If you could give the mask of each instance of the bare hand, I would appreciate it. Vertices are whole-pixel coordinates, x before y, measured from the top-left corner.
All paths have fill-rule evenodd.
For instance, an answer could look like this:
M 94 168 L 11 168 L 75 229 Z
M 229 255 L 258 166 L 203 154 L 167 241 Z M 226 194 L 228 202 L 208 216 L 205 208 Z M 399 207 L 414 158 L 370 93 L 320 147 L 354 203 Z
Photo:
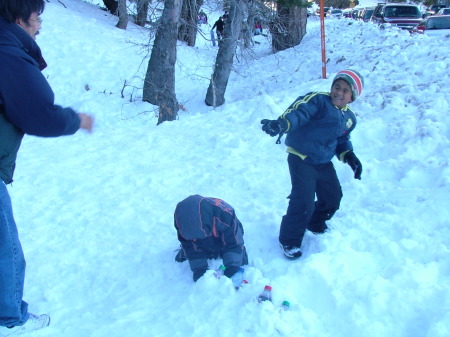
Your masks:
M 80 119 L 80 129 L 83 129 L 90 133 L 92 132 L 94 123 L 94 118 L 91 116 L 87 114 L 83 113 L 78 113 L 78 115 Z

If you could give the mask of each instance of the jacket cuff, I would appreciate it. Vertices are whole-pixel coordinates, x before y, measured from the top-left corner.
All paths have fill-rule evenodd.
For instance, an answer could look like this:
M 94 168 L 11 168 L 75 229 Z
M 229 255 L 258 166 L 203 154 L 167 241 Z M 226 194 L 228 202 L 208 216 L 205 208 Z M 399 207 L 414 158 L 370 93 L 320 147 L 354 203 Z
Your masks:
M 340 161 L 341 161 L 345 163 L 346 163 L 345 159 L 345 155 L 349 152 L 351 151 L 349 150 L 342 152 L 339 156 Z
M 287 123 L 287 127 L 285 131 L 283 132 L 287 133 L 291 128 L 291 123 L 288 118 L 283 117 L 279 117 L 282 119 Z

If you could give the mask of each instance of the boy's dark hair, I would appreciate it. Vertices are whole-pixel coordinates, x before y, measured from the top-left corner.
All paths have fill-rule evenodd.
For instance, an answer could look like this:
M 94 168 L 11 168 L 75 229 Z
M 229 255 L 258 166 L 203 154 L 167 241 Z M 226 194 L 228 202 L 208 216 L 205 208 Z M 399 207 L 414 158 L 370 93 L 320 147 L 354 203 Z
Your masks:
M 27 23 L 32 13 L 37 12 L 39 16 L 44 10 L 45 4 L 44 0 L 0 0 L 0 14 L 6 21 L 10 23 L 14 23 L 17 19 L 21 19 Z

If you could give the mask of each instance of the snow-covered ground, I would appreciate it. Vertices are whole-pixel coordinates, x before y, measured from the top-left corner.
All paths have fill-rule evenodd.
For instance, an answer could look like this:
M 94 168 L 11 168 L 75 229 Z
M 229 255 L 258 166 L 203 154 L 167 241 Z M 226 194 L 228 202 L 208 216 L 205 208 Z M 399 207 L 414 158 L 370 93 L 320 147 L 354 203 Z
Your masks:
M 117 19 L 97 6 L 77 0 L 50 0 L 42 17 L 45 23 L 37 40 L 49 65 L 44 73 L 55 92 L 57 103 L 95 115 L 96 125 L 93 133 L 50 139 L 26 136 L 19 153 L 14 183 L 9 190 L 27 262 L 25 297 L 32 313 L 50 313 L 53 323 L 33 336 L 95 337 L 172 336 L 449 337 L 450 333 L 450 167 L 450 113 L 448 96 L 450 91 L 450 39 L 415 36 L 397 29 L 348 20 L 326 20 L 327 79 L 322 79 L 319 21 L 311 19 L 300 46 L 272 55 L 269 40 L 259 35 L 252 53 L 238 50 L 224 105 L 213 109 L 203 104 L 217 52 L 201 35 L 193 49 L 179 42 L 176 69 L 176 95 L 186 111 L 180 111 L 179 120 L 156 125 L 156 107 L 140 101 L 148 56 L 149 30 L 129 24 L 126 31 L 115 28 Z M 329 224 L 331 231 L 319 237 L 307 232 L 303 245 L 304 256 L 298 261 L 285 260 L 278 247 L 279 224 L 287 206 L 290 183 L 285 148 L 259 129 L 261 118 L 277 118 L 295 98 L 310 91 L 329 91 L 334 74 L 346 68 L 358 70 L 366 79 L 362 97 L 351 105 L 358 114 L 358 125 L 352 136 L 355 152 L 363 164 L 362 181 L 354 180 L 350 167 L 335 160 L 344 195 L 340 209 Z M 179 246 L 173 224 L 173 212 L 177 203 L 191 194 L 222 198 L 234 207 L 244 226 L 250 265 L 245 267 L 245 277 L 249 283 L 236 293 L 229 278 L 216 279 L 210 271 L 195 284 L 187 263 L 176 263 L 174 250 Z M 273 286 L 273 302 L 258 304 L 256 298 L 266 285 Z M 291 311 L 279 311 L 283 300 L 291 302 Z M 211 261 L 211 269 L 219 267 L 221 260 Z M 220 14 L 207 12 L 212 20 Z

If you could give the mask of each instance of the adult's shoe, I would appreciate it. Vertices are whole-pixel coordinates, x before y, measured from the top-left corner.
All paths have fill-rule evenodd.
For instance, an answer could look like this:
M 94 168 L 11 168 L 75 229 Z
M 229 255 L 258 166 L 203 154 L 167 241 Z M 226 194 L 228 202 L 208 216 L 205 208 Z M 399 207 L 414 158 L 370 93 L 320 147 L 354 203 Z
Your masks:
M 50 316 L 46 314 L 39 315 L 35 315 L 30 313 L 29 318 L 22 326 L 18 326 L 8 327 L 0 326 L 0 337 L 7 337 L 16 336 L 36 330 L 41 329 L 47 327 L 50 323 Z

